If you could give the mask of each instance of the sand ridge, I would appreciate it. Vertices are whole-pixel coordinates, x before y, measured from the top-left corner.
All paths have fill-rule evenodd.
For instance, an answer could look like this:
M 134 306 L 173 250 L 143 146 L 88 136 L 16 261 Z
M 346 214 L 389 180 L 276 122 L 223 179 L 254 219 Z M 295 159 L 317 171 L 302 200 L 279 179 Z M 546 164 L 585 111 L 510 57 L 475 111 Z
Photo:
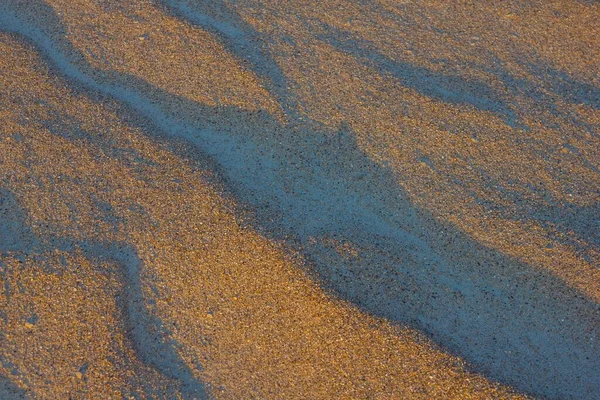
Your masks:
M 586 35 L 594 31 L 595 5 L 551 3 L 536 13 L 512 3 L 497 5 L 373 2 L 154 1 L 132 2 L 47 0 L 0 3 L 0 27 L 18 36 L 3 36 L 3 183 L 2 199 L 8 213 L 21 215 L 2 225 L 7 326 L 19 335 L 7 335 L 13 354 L 1 367 L 12 384 L 38 397 L 139 395 L 148 397 L 289 398 L 510 398 L 513 389 L 550 398 L 594 398 L 600 376 L 598 286 L 598 89 L 592 73 L 597 56 Z M 100 318 L 104 340 L 109 325 L 118 328 L 89 355 L 67 345 L 56 333 L 35 336 L 58 329 L 48 308 L 70 309 L 69 297 L 39 290 L 45 283 L 67 290 L 77 284 L 98 301 L 89 307 L 80 299 L 81 321 L 62 310 L 73 328 L 69 335 L 87 335 Z M 38 360 L 28 357 L 29 335 L 41 349 L 58 348 L 62 353 L 59 375 L 44 366 L 53 355 Z M 15 290 L 35 292 L 37 297 L 13 296 Z

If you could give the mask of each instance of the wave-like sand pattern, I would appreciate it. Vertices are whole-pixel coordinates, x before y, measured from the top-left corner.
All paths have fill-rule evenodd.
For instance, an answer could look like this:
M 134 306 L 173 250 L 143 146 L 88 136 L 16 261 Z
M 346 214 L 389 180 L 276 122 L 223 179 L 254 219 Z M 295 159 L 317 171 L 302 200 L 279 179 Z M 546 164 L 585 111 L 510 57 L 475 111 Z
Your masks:
M 583 3 L 472 5 L 453 6 L 376 1 L 364 2 L 162 1 L 0 0 L 1 178 L 0 267 L 4 293 L 0 293 L 0 397 L 69 398 L 509 398 L 513 397 L 600 398 L 600 238 L 599 116 L 598 47 L 587 37 L 597 30 L 598 5 Z

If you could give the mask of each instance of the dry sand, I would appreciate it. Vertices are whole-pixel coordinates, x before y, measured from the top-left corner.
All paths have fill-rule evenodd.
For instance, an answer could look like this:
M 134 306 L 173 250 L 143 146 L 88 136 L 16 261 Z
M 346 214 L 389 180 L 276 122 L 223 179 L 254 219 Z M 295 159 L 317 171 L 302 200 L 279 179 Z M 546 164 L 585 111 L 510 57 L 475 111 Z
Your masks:
M 600 51 L 600 6 L 594 2 L 468 3 L 373 1 L 220 1 L 0 0 L 0 398 L 368 399 L 467 399 L 518 398 L 595 399 L 600 397 Z

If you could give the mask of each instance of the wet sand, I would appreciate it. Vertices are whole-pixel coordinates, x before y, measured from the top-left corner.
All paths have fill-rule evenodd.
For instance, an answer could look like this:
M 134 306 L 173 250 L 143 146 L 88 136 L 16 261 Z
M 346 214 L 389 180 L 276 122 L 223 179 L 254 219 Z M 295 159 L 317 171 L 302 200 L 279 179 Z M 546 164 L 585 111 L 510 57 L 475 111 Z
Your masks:
M 203 399 L 522 398 L 593 399 L 600 396 L 600 86 L 599 5 L 585 2 L 457 4 L 368 1 L 296 2 L 167 0 L 163 1 L 19 0 L 0 2 L 0 398 L 168 398 Z

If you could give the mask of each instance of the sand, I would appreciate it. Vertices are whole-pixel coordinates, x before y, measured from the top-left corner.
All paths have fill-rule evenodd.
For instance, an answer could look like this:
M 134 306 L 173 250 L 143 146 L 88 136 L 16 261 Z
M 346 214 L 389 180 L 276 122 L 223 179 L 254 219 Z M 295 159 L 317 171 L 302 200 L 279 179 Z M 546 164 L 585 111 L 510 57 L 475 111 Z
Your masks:
M 593 399 L 600 396 L 600 136 L 599 46 L 595 43 L 599 6 L 583 2 L 472 4 L 369 2 L 158 1 L 22 0 L 0 2 L 0 398 L 432 399 L 519 398 Z

